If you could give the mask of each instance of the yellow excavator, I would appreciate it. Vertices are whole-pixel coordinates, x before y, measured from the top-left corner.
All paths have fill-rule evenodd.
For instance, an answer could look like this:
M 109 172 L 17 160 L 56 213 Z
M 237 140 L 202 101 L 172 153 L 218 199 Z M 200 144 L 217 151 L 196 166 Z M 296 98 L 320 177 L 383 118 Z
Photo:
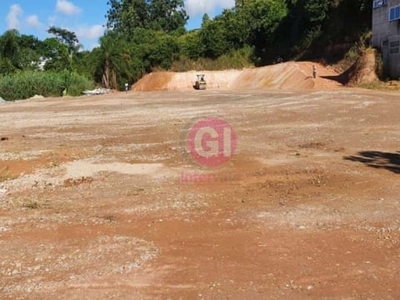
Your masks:
M 197 79 L 195 83 L 194 88 L 197 90 L 205 90 L 206 88 L 206 84 L 205 75 L 203 74 L 198 74 L 197 77 Z

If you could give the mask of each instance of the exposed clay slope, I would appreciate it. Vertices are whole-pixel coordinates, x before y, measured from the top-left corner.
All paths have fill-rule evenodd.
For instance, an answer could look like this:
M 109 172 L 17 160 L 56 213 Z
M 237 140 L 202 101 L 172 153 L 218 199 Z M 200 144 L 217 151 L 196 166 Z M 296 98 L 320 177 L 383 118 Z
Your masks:
M 354 64 L 348 71 L 344 73 L 346 78 L 344 79 L 347 83 L 348 86 L 358 86 L 368 84 L 379 81 L 379 79 L 376 73 L 376 58 L 377 54 L 375 49 L 368 49 L 360 56 Z
M 334 70 L 327 68 L 320 64 L 316 64 L 312 62 L 287 62 L 279 64 L 258 68 L 239 70 L 213 71 L 192 71 L 179 73 L 165 72 L 157 72 L 146 75 L 133 86 L 131 90 L 138 91 L 144 91 L 167 90 L 171 91 L 184 90 L 192 90 L 196 78 L 196 74 L 204 74 L 207 81 L 207 89 L 244 89 L 248 88 L 257 89 L 267 88 L 284 89 L 323 89 L 336 88 L 342 85 L 333 79 L 338 75 Z M 312 76 L 312 69 L 313 65 L 317 65 L 318 74 L 318 78 L 314 79 Z

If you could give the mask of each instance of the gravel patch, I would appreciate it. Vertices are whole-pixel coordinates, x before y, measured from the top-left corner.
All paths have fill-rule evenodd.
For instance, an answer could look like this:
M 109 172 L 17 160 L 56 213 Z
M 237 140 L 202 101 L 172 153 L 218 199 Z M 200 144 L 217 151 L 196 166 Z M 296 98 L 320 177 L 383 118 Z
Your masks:
M 76 240 L 72 239 L 64 242 L 50 242 L 30 245 L 24 249 L 20 249 L 1 254 L 1 264 L 0 273 L 3 283 L 3 292 L 7 294 L 16 292 L 31 293 L 44 292 L 67 285 L 71 285 L 84 282 L 94 276 L 102 276 L 116 274 L 127 274 L 140 267 L 152 260 L 158 255 L 159 249 L 151 242 L 128 236 L 101 236 L 94 238 Z M 54 279 L 44 282 L 39 279 L 43 276 Z M 14 278 L 25 278 L 16 284 Z M 79 242 L 84 242 L 86 246 L 78 246 Z M 103 265 L 97 265 L 100 260 Z M 18 247 L 16 244 L 9 247 Z
M 39 150 L 37 151 L 28 151 L 16 153 L 6 152 L 0 153 L 0 160 L 4 161 L 17 160 L 30 160 L 35 159 L 39 157 L 45 153 L 50 151 L 48 150 Z
M 3 188 L 10 191 L 19 190 L 24 190 L 32 188 L 49 188 L 61 185 L 67 180 L 71 180 L 92 177 L 104 172 L 109 173 L 117 173 L 127 175 L 143 175 L 159 177 L 164 174 L 164 177 L 168 171 L 164 168 L 163 164 L 158 163 L 148 164 L 133 164 L 117 162 L 99 163 L 95 163 L 102 157 L 93 157 L 88 159 L 78 160 L 62 164 L 59 166 L 49 169 L 42 169 L 33 174 L 26 174 L 16 179 L 3 182 Z

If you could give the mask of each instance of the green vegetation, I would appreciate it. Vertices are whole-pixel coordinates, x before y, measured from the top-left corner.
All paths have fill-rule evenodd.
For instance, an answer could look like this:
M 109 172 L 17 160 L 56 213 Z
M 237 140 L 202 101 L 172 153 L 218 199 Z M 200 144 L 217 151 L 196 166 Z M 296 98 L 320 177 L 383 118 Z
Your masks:
M 77 63 L 79 45 L 75 34 L 63 29 L 51 27 L 48 31 L 56 36 L 56 38 L 51 38 L 41 41 L 32 36 L 20 35 L 18 31 L 14 30 L 6 31 L 0 38 L 0 96 L 6 100 L 26 99 L 35 95 L 52 96 L 62 96 L 64 89 L 69 96 L 81 95 L 83 90 L 95 87 L 94 80 L 82 72 L 78 72 L 74 65 Z
M 69 90 L 68 94 L 72 96 L 77 96 L 81 95 L 83 90 L 89 89 L 94 87 L 93 83 L 84 77 L 76 73 L 71 73 L 67 71 L 55 72 L 44 72 L 26 71 L 5 75 L 0 77 L 0 95 L 6 100 L 26 99 L 35 96 L 33 95 L 54 96 L 62 96 L 64 90 Z
M 358 55 L 358 49 L 368 43 L 370 38 L 371 16 L 372 4 L 367 0 L 237 0 L 234 8 L 225 10 L 213 19 L 204 14 L 201 29 L 186 32 L 185 27 L 188 17 L 185 11 L 183 0 L 108 0 L 107 29 L 100 41 L 100 46 L 90 51 L 82 51 L 76 34 L 65 29 L 52 27 L 47 30 L 55 37 L 41 41 L 32 36 L 22 35 L 14 30 L 5 32 L 0 38 L 0 96 L 7 100 L 27 98 L 37 94 L 48 96 L 61 95 L 61 91 L 67 89 L 68 95 L 79 95 L 84 90 L 96 84 L 113 89 L 122 89 L 125 82 L 132 84 L 147 73 L 156 70 L 166 70 L 183 71 L 191 69 L 217 69 L 240 68 L 251 66 L 260 66 L 273 63 L 279 55 L 285 60 L 298 59 L 323 59 L 329 62 L 334 62 L 344 58 L 354 60 Z

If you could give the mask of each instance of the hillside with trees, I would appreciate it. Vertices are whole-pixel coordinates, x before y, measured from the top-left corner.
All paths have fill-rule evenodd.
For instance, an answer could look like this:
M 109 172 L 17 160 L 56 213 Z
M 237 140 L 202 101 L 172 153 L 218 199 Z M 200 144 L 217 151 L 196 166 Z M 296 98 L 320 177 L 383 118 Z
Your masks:
M 184 71 L 191 69 L 216 69 L 239 68 L 272 64 L 278 55 L 286 60 L 321 59 L 336 61 L 350 55 L 357 56 L 357 48 L 367 45 L 371 24 L 372 1 L 363 0 L 237 0 L 234 8 L 225 10 L 213 19 L 204 14 L 201 27 L 197 30 L 187 31 L 185 27 L 188 17 L 186 13 L 183 0 L 108 0 L 107 31 L 99 42 L 100 46 L 90 51 L 81 51 L 81 47 L 75 33 L 61 28 L 52 27 L 47 31 L 54 36 L 42 41 L 33 36 L 24 35 L 14 30 L 7 31 L 0 36 L 0 96 L 7 100 L 27 98 L 37 94 L 48 96 L 55 96 L 65 94 L 78 95 L 85 89 L 99 85 L 112 89 L 122 89 L 125 82 L 133 83 L 146 74 L 155 70 L 165 70 Z

